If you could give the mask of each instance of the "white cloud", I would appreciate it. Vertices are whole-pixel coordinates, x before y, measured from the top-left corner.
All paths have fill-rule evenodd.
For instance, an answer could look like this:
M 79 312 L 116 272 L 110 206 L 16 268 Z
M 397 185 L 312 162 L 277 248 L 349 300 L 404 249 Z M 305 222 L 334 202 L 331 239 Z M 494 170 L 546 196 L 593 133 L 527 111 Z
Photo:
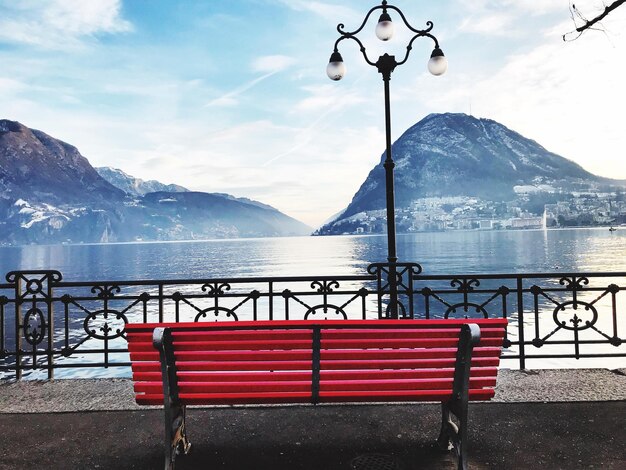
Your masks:
M 543 0 L 539 1 L 535 0 L 474 0 L 470 3 L 465 0 L 456 0 L 457 8 L 461 8 L 467 12 L 496 11 L 523 12 L 534 16 L 547 14 L 558 11 L 568 12 L 568 0 Z
M 459 29 L 465 32 L 485 35 L 504 36 L 510 36 L 528 33 L 528 21 L 533 18 L 561 11 L 564 18 L 568 15 L 568 4 L 562 0 L 543 0 L 539 2 L 535 0 L 476 0 L 472 2 L 458 1 L 458 7 L 466 12 Z
M 507 9 L 511 9 L 526 13 L 532 16 L 537 16 L 560 11 L 567 12 L 568 4 L 568 0 L 543 0 L 539 1 L 535 0 L 495 0 L 488 3 L 493 6 Z
M 462 23 L 460 27 L 461 31 L 492 35 L 507 35 L 511 33 L 510 26 L 514 19 L 514 16 L 509 13 L 491 13 L 493 14 L 480 15 L 476 15 L 466 19 Z
M 0 77 L 0 93 L 1 93 L 6 95 L 10 93 L 14 93 L 25 90 L 28 88 L 25 84 L 19 81 L 9 78 Z
M 326 20 L 335 22 L 338 19 L 345 21 L 362 15 L 363 14 L 343 5 L 316 1 L 300 0 L 278 0 L 283 4 L 291 9 L 298 11 L 307 11 L 321 17 Z
M 254 72 L 267 73 L 274 73 L 282 71 L 286 69 L 295 63 L 294 59 L 290 57 L 282 55 L 272 55 L 260 57 L 253 61 L 252 65 L 252 69 Z
M 0 0 L 0 7 L 3 12 L 0 22 L 0 41 L 33 45 L 48 49 L 62 49 L 80 47 L 84 38 L 100 34 L 112 34 L 132 31 L 132 24 L 121 17 L 121 0 L 49 0 L 42 5 L 42 1 L 34 0 L 22 0 L 18 2 L 11 0 Z
M 324 111 L 339 112 L 347 107 L 365 102 L 366 98 L 354 90 L 355 86 L 358 82 L 358 80 L 352 84 L 351 89 L 346 90 L 331 84 L 303 87 L 303 90 L 310 94 L 295 104 L 294 112 Z

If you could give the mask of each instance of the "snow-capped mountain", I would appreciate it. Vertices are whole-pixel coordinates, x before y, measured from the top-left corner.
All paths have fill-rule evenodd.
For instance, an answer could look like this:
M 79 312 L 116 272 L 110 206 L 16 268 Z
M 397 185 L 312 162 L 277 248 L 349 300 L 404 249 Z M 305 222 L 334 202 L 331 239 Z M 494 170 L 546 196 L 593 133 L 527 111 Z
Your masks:
M 463 114 L 430 114 L 407 130 L 391 147 L 395 164 L 395 200 L 397 209 L 406 208 L 419 198 L 469 196 L 491 201 L 511 201 L 516 195 L 516 189 L 523 187 L 549 187 L 555 190 L 587 189 L 600 184 L 625 186 L 626 181 L 612 180 L 593 175 L 574 162 L 548 151 L 544 147 L 497 122 L 489 119 L 480 119 Z M 338 218 L 320 229 L 319 233 L 340 233 L 345 229 L 339 226 L 341 222 L 370 211 L 385 209 L 385 171 L 383 165 L 385 157 L 384 152 L 379 164 L 374 167 L 345 210 Z
M 155 192 L 188 192 L 188 189 L 175 184 L 164 184 L 155 180 L 145 180 L 129 175 L 120 169 L 108 167 L 94 167 L 99 175 L 114 186 L 122 190 L 129 195 L 134 196 L 143 196 L 148 193 Z
M 103 178 L 78 151 L 75 147 L 14 121 L 0 120 L 0 244 L 52 243 L 67 242 L 103 242 L 145 240 L 173 240 L 300 235 L 310 234 L 311 228 L 265 204 L 228 195 L 187 192 L 185 188 L 174 185 L 164 185 L 155 181 L 142 181 L 119 171 L 112 170 L 107 179 Z

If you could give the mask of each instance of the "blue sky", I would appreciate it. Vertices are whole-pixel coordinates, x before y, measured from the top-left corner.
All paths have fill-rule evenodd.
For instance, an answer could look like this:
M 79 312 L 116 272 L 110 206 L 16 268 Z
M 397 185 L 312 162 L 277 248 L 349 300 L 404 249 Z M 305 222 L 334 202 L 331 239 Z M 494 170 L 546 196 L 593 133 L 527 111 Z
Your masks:
M 331 82 L 324 73 L 341 21 L 350 30 L 356 29 L 373 3 L 353 0 L 203 0 L 0 0 L 0 118 L 14 119 L 77 146 L 94 166 L 114 166 L 140 178 L 180 184 L 195 190 L 225 192 L 263 201 L 315 227 L 346 206 L 384 149 L 382 80 L 376 70 L 365 63 L 355 44 L 345 40 L 340 47 L 349 72 L 341 82 Z M 626 94 L 626 7 L 617 10 L 604 24 L 605 32 L 589 32 L 575 42 L 563 43 L 560 35 L 572 29 L 567 0 L 443 0 L 435 2 L 400 0 L 389 2 L 401 8 L 414 27 L 423 28 L 429 19 L 450 63 L 447 75 L 432 77 L 425 68 L 433 46 L 429 39 L 418 39 L 407 63 L 395 71 L 391 82 L 393 139 L 431 112 L 464 112 L 497 120 L 598 175 L 626 178 L 624 116 Z M 359 35 L 375 60 L 382 52 L 401 54 L 409 37 L 397 20 L 396 35 L 388 44 L 374 38 L 375 18 Z M 591 16 L 602 3 L 595 0 L 579 0 L 576 5 Z

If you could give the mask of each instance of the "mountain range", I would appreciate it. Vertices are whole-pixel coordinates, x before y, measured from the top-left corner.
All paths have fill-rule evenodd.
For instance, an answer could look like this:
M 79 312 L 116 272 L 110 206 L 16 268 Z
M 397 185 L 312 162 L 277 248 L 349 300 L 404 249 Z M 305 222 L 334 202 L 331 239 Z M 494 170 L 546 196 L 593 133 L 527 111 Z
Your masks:
M 219 193 L 192 192 L 179 185 L 167 185 L 154 181 L 145 181 L 131 176 L 118 169 L 92 167 L 88 160 L 73 146 L 14 121 L 0 120 L 0 244 L 133 241 L 138 240 L 177 240 L 219 238 L 303 235 L 311 233 L 311 228 L 267 205 L 260 202 Z
M 172 240 L 299 235 L 311 234 L 311 228 L 264 203 L 223 193 L 193 192 L 182 186 L 142 180 L 117 169 L 105 167 L 96 168 L 73 146 L 14 121 L 0 120 L 0 244 L 133 241 L 138 240 Z M 559 194 L 624 190 L 626 182 L 593 175 L 572 161 L 548 151 L 537 143 L 495 121 L 461 114 L 430 114 L 407 130 L 392 146 L 395 163 L 395 191 L 396 209 L 410 215 L 409 207 L 429 198 L 473 198 L 501 205 L 520 199 L 520 191 L 535 193 L 535 207 L 543 209 L 545 194 L 555 203 Z M 315 234 L 336 234 L 354 231 L 369 217 L 369 230 L 373 233 L 384 231 L 385 175 L 383 154 L 345 209 L 329 219 Z
M 406 208 L 419 199 L 464 196 L 473 197 L 488 201 L 510 201 L 516 198 L 520 187 L 534 188 L 555 193 L 573 191 L 596 191 L 614 186 L 624 188 L 626 181 L 600 177 L 592 174 L 574 162 L 548 151 L 544 147 L 497 122 L 489 119 L 480 119 L 464 114 L 430 114 L 403 133 L 392 146 L 392 152 L 395 163 L 395 198 L 397 211 Z M 379 162 L 371 171 L 345 210 L 317 231 L 321 234 L 335 234 L 344 232 L 346 222 L 367 213 L 385 208 L 385 170 L 383 166 L 385 156 L 384 152 Z

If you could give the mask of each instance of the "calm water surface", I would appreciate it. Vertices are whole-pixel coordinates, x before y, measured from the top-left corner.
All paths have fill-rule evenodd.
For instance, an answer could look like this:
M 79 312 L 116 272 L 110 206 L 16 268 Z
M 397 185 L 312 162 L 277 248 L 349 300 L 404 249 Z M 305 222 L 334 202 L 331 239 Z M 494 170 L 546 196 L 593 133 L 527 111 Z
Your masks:
M 146 243 L 30 246 L 0 248 L 0 277 L 13 270 L 55 269 L 61 271 L 66 281 L 196 278 L 264 276 L 327 275 L 363 274 L 368 264 L 386 260 L 386 236 L 340 236 L 336 237 L 305 237 Z M 478 231 L 412 234 L 399 236 L 397 249 L 400 261 L 420 262 L 426 274 L 565 272 L 626 271 L 626 228 L 611 233 L 605 228 L 525 231 Z
M 368 264 L 386 260 L 386 236 L 339 236 L 200 241 L 180 242 L 0 247 L 0 280 L 11 270 L 55 269 L 61 272 L 65 281 L 89 281 L 159 279 L 203 279 L 215 277 L 350 275 L 365 275 Z M 510 231 L 426 233 L 399 236 L 397 251 L 401 260 L 421 263 L 425 274 L 482 274 L 580 272 L 626 272 L 626 227 L 612 233 L 606 228 L 535 231 Z M 86 372 L 79 369 L 60 369 L 57 377 L 127 376 L 129 372 L 121 367 L 106 370 L 92 369 Z M 580 361 L 538 360 L 530 367 L 583 367 Z M 584 363 L 592 367 L 623 367 L 626 362 L 620 359 Z M 43 378 L 43 373 L 33 373 L 31 378 Z M 611 331 L 608 323 L 601 328 Z

